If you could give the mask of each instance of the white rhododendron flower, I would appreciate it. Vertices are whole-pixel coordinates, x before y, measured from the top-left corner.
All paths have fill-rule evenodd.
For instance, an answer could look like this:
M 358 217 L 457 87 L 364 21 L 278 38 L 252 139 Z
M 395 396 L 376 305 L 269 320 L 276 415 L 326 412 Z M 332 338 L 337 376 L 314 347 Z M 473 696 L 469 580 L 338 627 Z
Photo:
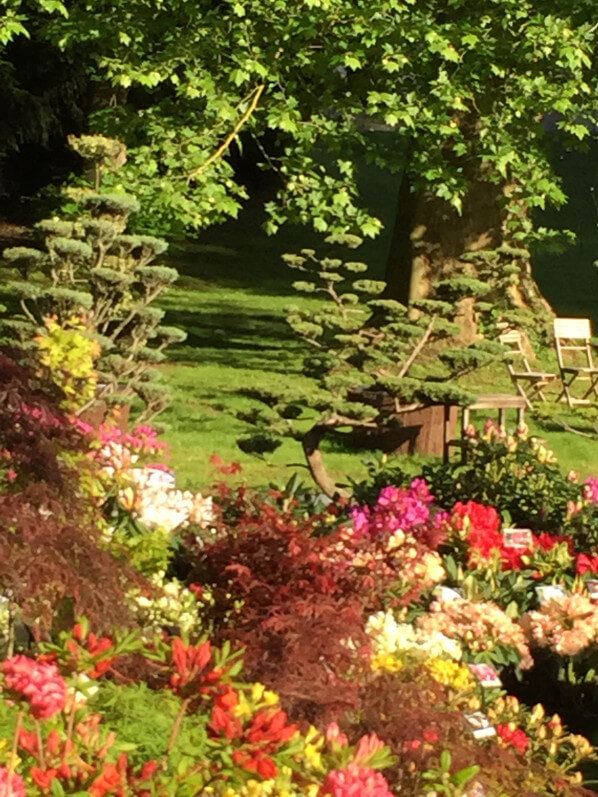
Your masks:
M 171 471 L 154 467 L 144 467 L 142 468 L 131 468 L 125 475 L 130 484 L 129 488 L 123 488 L 122 493 L 123 504 L 132 511 L 149 529 L 161 528 L 168 532 L 185 527 L 192 523 L 204 529 L 213 521 L 212 497 L 204 497 L 199 493 L 176 489 L 174 475 Z
M 148 597 L 136 591 L 130 594 L 134 610 L 141 624 L 147 627 L 159 628 L 163 626 L 177 626 L 183 634 L 192 632 L 199 621 L 196 596 L 177 579 L 166 580 L 165 571 L 160 571 L 148 577 L 150 581 L 158 588 L 156 597 Z
M 421 654 L 427 657 L 450 659 L 457 661 L 462 658 L 462 650 L 459 642 L 446 636 L 440 632 L 426 633 L 408 623 L 398 623 L 391 611 L 374 613 L 367 621 L 366 630 L 372 639 L 375 654 L 387 654 L 408 653 Z

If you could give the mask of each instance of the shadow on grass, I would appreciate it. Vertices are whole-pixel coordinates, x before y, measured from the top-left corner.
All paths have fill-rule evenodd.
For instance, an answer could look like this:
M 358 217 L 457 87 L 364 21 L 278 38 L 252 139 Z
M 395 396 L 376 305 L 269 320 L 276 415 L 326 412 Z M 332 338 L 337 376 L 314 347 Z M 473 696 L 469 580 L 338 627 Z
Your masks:
M 240 304 L 208 302 L 200 304 L 196 312 L 167 310 L 165 322 L 183 328 L 188 336 L 184 344 L 169 349 L 170 362 L 209 363 L 237 368 L 264 369 L 278 373 L 286 373 L 290 370 L 295 370 L 300 347 L 294 335 L 282 317 L 254 310 Z

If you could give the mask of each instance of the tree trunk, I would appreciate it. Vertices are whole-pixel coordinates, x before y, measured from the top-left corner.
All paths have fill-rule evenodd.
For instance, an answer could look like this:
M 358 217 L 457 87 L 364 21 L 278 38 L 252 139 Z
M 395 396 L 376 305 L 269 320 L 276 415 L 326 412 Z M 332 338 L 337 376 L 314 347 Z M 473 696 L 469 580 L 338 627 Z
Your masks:
M 314 481 L 324 494 L 331 498 L 342 496 L 348 496 L 346 492 L 338 488 L 335 482 L 326 469 L 319 446 L 323 438 L 331 429 L 331 427 L 323 424 L 317 424 L 302 436 L 301 441 L 309 470 Z
M 398 202 L 390 248 L 387 260 L 385 277 L 386 283 L 385 295 L 393 298 L 405 304 L 409 302 L 413 259 L 414 259 L 414 251 L 412 236 L 418 203 L 418 197 L 412 190 L 411 183 L 408 173 L 404 172 L 401 178 L 398 196 Z
M 470 169 L 469 189 L 463 201 L 463 211 L 460 215 L 448 202 L 430 194 L 414 194 L 407 173 L 402 177 L 396 218 L 386 268 L 387 296 L 406 302 L 429 297 L 436 282 L 460 276 L 480 278 L 477 266 L 473 262 L 463 259 L 463 254 L 495 249 L 508 242 L 507 217 L 505 209 L 505 187 L 485 180 L 479 170 Z M 521 256 L 516 258 L 521 270 L 518 284 L 508 288 L 506 296 L 496 297 L 512 307 L 525 307 L 543 315 L 552 314 L 552 310 L 533 279 L 529 255 L 525 249 L 521 249 Z M 463 328 L 457 342 L 465 344 L 477 339 L 477 327 L 474 299 L 461 300 L 456 320 Z M 489 282 L 489 295 L 493 287 Z

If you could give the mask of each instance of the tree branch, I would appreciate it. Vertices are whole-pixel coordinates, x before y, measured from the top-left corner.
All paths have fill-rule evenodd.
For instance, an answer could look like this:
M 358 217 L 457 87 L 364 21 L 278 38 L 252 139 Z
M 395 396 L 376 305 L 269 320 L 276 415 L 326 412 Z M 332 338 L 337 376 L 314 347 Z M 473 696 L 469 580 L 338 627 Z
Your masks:
M 225 139 L 215 152 L 203 163 L 189 172 L 186 178 L 188 182 L 196 177 L 224 154 L 238 134 L 241 129 L 255 111 L 259 102 L 259 100 L 265 88 L 264 83 L 255 89 L 253 93 L 253 97 L 246 111 L 241 117 L 231 132 Z
M 413 351 L 401 368 L 397 376 L 400 378 L 404 377 L 408 372 L 417 357 L 426 344 L 433 330 L 434 322 L 433 318 L 429 323 L 422 337 L 415 347 Z

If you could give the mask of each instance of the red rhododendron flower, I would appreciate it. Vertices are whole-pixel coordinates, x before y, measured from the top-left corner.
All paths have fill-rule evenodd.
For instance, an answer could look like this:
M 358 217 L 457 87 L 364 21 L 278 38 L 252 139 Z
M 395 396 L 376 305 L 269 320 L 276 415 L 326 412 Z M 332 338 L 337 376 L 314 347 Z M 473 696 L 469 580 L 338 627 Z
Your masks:
M 171 676 L 170 684 L 174 692 L 182 695 L 183 690 L 187 693 L 196 690 L 203 679 L 203 672 L 211 660 L 211 643 L 206 641 L 195 646 L 185 644 L 181 638 L 177 637 L 172 641 L 172 661 L 176 672 Z M 182 696 L 190 696 L 186 694 Z
M 496 728 L 498 736 L 508 745 L 513 747 L 520 755 L 524 754 L 528 747 L 530 742 L 529 738 L 522 729 L 511 730 L 507 724 L 499 724 Z
M 289 740 L 298 730 L 298 725 L 286 725 L 287 715 L 285 711 L 275 710 L 274 712 L 270 711 L 259 711 L 252 719 L 247 736 L 249 742 L 253 744 L 261 742 L 281 743 Z
M 457 528 L 464 528 L 464 518 L 468 517 L 471 526 L 479 532 L 498 532 L 501 524 L 500 518 L 495 507 L 483 505 L 473 501 L 468 501 L 467 503 L 457 502 L 453 508 L 452 515 L 456 517 Z
M 35 766 L 30 769 L 31 776 L 35 783 L 42 789 L 49 789 L 53 780 L 56 778 L 57 772 L 56 768 L 51 768 L 44 770 L 42 770 Z
M 237 706 L 239 702 L 238 692 L 229 685 L 227 685 L 221 689 L 220 693 L 214 698 L 215 705 L 226 711 L 229 711 Z
M 2 665 L 6 686 L 23 697 L 29 702 L 33 716 L 37 719 L 46 719 L 53 716 L 64 708 L 66 697 L 66 684 L 55 665 L 39 662 L 22 655 L 16 655 L 4 661 Z
M 572 538 L 566 535 L 553 535 L 546 532 L 543 532 L 534 537 L 534 544 L 546 551 L 548 551 L 560 544 L 564 542 L 566 543 L 570 553 L 573 554 L 574 550 L 574 543 Z
M 368 767 L 362 767 L 352 762 L 345 768 L 331 771 L 326 777 L 319 791 L 319 797 L 324 797 L 328 795 L 332 797 L 394 797 L 386 780 L 382 774 Z
M 576 561 L 576 574 L 582 575 L 589 572 L 594 574 L 598 573 L 598 554 L 591 556 L 582 553 L 577 556 Z
M 37 734 L 33 731 L 27 731 L 20 727 L 18 735 L 18 746 L 30 754 L 37 756 L 39 749 L 39 744 Z
M 224 735 L 229 739 L 233 739 L 239 737 L 242 732 L 241 724 L 239 719 L 231 717 L 222 707 L 215 705 L 212 711 L 211 721 L 208 726 L 213 735 L 218 736 Z
M 452 510 L 453 521 L 457 529 L 468 529 L 467 541 L 470 546 L 485 558 L 489 557 L 493 549 L 500 549 L 504 541 L 499 531 L 500 525 L 500 518 L 495 508 L 491 506 L 485 506 L 472 501 L 466 503 L 458 502 Z
M 88 790 L 91 797 L 103 797 L 122 785 L 122 780 L 120 772 L 115 764 L 105 764 L 101 774 L 93 782 Z
M 10 772 L 6 767 L 0 767 L 0 797 L 26 797 L 25 787 L 24 782 L 20 775 L 14 772 Z
M 276 777 L 278 771 L 275 762 L 261 751 L 257 751 L 252 753 L 242 750 L 238 750 L 233 753 L 232 758 L 235 764 L 250 772 L 254 772 L 260 774 L 264 779 L 268 779 Z

